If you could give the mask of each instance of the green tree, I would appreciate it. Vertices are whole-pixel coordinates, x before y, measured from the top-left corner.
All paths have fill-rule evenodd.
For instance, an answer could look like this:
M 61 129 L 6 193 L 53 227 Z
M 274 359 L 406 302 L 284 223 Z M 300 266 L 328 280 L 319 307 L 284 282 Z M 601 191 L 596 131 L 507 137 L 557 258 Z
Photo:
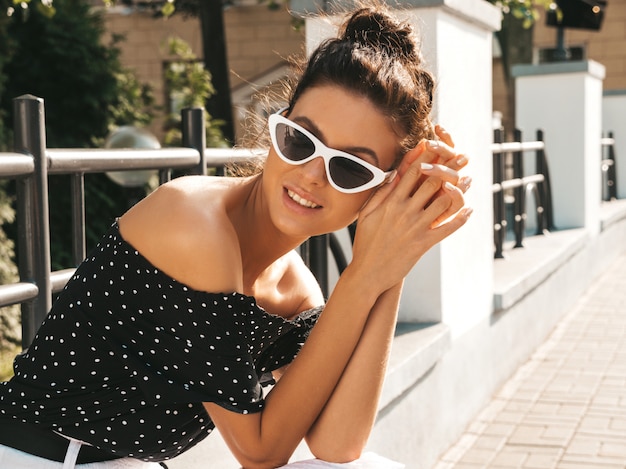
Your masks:
M 211 76 L 214 87 L 214 92 L 207 96 L 203 104 L 208 114 L 209 120 L 215 118 L 220 124 L 222 134 L 229 143 L 234 143 L 234 125 L 230 92 L 229 75 L 229 69 L 227 59 L 227 50 L 223 10 L 226 3 L 222 0 L 155 0 L 148 2 L 140 0 L 118 0 L 118 2 L 131 6 L 151 7 L 155 16 L 169 16 L 175 14 L 197 17 L 200 21 L 203 53 L 202 60 L 205 68 Z M 112 4 L 117 0 L 105 0 Z M 274 0 L 270 0 L 271 5 L 275 4 Z M 268 0 L 259 0 L 260 4 Z
M 177 58 L 168 63 L 165 73 L 166 86 L 171 95 L 177 102 L 177 106 L 167 118 L 166 126 L 165 145 L 180 146 L 182 142 L 180 109 L 185 108 L 203 107 L 207 100 L 216 93 L 212 83 L 211 74 L 197 58 L 188 43 L 179 38 L 173 37 L 167 43 L 169 54 Z M 223 122 L 212 118 L 209 114 L 205 112 L 206 142 L 208 147 L 225 147 L 227 143 L 221 130 Z
M 10 129 L 12 121 L 12 98 L 28 93 L 44 98 L 46 117 L 46 135 L 48 147 L 83 148 L 98 145 L 115 125 L 143 124 L 150 121 L 152 97 L 149 89 L 139 84 L 130 72 L 121 66 L 119 59 L 118 36 L 108 45 L 103 44 L 104 26 L 102 17 L 84 0 L 54 0 L 55 13 L 52 18 L 41 7 L 16 10 L 8 24 L 7 33 L 14 46 L 11 59 L 4 65 L 5 88 L 0 101 L 0 108 L 4 113 L 4 127 Z M 124 188 L 119 187 L 102 174 L 86 174 L 87 243 L 89 248 L 94 245 L 113 220 L 127 208 L 127 195 Z M 71 251 L 71 222 L 69 182 L 67 176 L 51 176 L 49 180 L 52 265 L 54 269 L 72 266 Z

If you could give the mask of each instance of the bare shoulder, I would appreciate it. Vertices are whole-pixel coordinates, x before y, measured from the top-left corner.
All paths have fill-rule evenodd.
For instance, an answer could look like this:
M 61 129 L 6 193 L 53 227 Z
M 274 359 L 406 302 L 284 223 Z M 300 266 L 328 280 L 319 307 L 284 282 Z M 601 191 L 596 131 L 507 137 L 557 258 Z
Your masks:
M 160 187 L 126 213 L 119 221 L 120 231 L 123 237 L 154 265 L 175 279 L 195 289 L 214 292 L 241 291 L 242 283 L 240 251 L 235 233 L 225 210 L 229 187 L 221 179 L 204 176 L 178 178 Z

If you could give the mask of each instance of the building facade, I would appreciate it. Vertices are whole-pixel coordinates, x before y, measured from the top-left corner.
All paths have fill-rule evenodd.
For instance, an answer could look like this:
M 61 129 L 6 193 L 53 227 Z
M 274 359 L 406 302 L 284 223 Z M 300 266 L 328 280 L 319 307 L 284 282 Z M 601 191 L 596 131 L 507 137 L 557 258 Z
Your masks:
M 269 85 L 289 72 L 288 59 L 304 52 L 304 26 L 298 26 L 286 8 L 272 10 L 266 5 L 247 0 L 241 0 L 224 11 L 228 60 L 230 71 L 230 83 L 236 122 L 242 118 L 244 109 L 250 106 L 257 92 L 262 92 Z M 158 104 L 168 107 L 168 93 L 164 85 L 164 64 L 173 57 L 168 56 L 165 44 L 169 37 L 176 36 L 189 43 L 198 57 L 203 57 L 199 19 L 175 15 L 169 19 L 155 18 L 150 14 L 119 7 L 107 10 L 106 17 L 107 31 L 111 34 L 122 34 L 126 40 L 121 44 L 123 64 L 135 71 L 140 81 L 148 83 L 153 87 Z M 575 49 L 586 60 L 591 59 L 606 66 L 605 91 L 626 91 L 626 0 L 608 0 L 602 27 L 599 31 L 565 29 L 565 45 Z M 504 123 L 512 128 L 514 111 L 511 106 L 500 59 L 496 56 L 493 61 L 493 96 L 494 110 L 502 114 Z M 534 63 L 539 62 L 543 50 L 556 46 L 556 28 L 545 25 L 545 13 L 534 26 Z M 157 120 L 151 130 L 159 136 L 161 121 Z M 242 133 L 241 127 L 236 124 L 236 133 L 239 138 Z

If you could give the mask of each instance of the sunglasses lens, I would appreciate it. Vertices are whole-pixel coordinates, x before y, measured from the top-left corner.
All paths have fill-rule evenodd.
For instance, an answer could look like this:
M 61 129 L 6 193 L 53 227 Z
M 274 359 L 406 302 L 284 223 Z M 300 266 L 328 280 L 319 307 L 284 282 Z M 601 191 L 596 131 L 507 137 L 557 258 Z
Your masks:
M 336 185 L 345 189 L 353 189 L 361 186 L 369 182 L 374 178 L 374 174 L 364 166 L 352 160 L 339 156 L 335 156 L 329 160 L 329 167 L 332 178 Z
M 276 149 L 283 159 L 299 164 L 314 156 L 323 156 L 328 165 L 329 177 L 336 187 L 353 192 L 363 186 L 369 183 L 375 178 L 375 174 L 363 164 L 343 156 L 334 156 L 316 155 L 316 143 L 308 136 L 293 126 L 280 121 L 275 123 L 274 133 Z
M 280 122 L 276 127 L 276 138 L 279 151 L 288 159 L 294 161 L 300 161 L 309 157 L 314 153 L 315 147 L 314 143 L 305 135 L 296 129 Z

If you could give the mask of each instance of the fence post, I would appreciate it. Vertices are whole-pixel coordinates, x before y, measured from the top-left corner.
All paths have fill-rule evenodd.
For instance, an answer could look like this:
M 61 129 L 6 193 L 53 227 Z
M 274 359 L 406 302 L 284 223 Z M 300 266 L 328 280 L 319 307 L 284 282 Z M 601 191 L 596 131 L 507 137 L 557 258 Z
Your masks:
M 196 149 L 199 153 L 200 159 L 198 166 L 192 172 L 192 174 L 207 175 L 207 168 L 205 151 L 206 147 L 206 135 L 204 113 L 204 108 L 184 108 L 181 112 L 182 134 L 182 143 L 184 147 L 188 147 Z
M 514 218 L 515 248 L 523 247 L 523 240 L 525 225 L 526 212 L 525 208 L 526 204 L 525 195 L 525 185 L 519 185 L 513 189 L 514 191 Z M 524 153 L 521 151 L 512 152 L 513 164 L 513 179 L 522 179 L 524 176 L 524 168 L 523 161 Z M 514 129 L 514 141 L 522 143 L 522 132 L 518 129 Z
M 72 175 L 71 182 L 72 204 L 72 224 L 73 228 L 72 243 L 72 256 L 74 265 L 77 266 L 84 260 L 86 253 L 85 196 L 84 173 L 80 172 Z
M 608 169 L 609 183 L 608 192 L 609 200 L 617 199 L 617 173 L 615 153 L 615 143 L 608 146 L 608 159 L 612 162 Z M 608 134 L 608 138 L 614 139 L 614 135 L 611 130 Z
M 501 185 L 500 189 L 493 194 L 494 222 L 494 236 L 495 252 L 494 256 L 497 260 L 499 258 L 504 258 L 503 251 L 503 247 L 506 231 L 507 223 L 504 196 L 504 191 Z M 504 179 L 504 153 L 500 152 L 493 153 L 493 184 L 500 184 Z M 504 139 L 503 134 L 503 129 L 494 129 L 494 143 L 502 143 Z
M 544 229 L 551 231 L 555 230 L 554 220 L 553 215 L 552 196 L 550 177 L 546 158 L 545 149 L 540 149 L 536 151 L 536 169 L 538 174 L 542 174 L 544 176 L 544 180 L 542 184 L 542 192 L 543 222 L 541 227 L 538 226 L 537 234 L 542 234 Z M 536 140 L 539 141 L 544 142 L 544 130 L 538 129 L 536 133 Z
M 318 282 L 325 298 L 328 298 L 329 294 L 328 256 L 329 242 L 329 234 L 322 234 L 324 235 L 314 236 L 306 241 L 306 248 L 308 252 L 307 262 L 310 269 L 314 275 Z
M 45 116 L 43 99 L 30 95 L 24 95 L 14 99 L 14 148 L 16 152 L 32 155 L 34 159 L 34 172 L 31 177 L 19 179 L 17 185 L 18 207 L 18 240 L 20 281 L 34 283 L 38 289 L 38 294 L 32 303 L 22 304 L 22 347 L 28 348 L 39 326 L 51 307 L 50 250 L 47 161 L 45 134 Z
M 539 128 L 545 130 L 549 138 L 545 143 L 545 150 L 550 165 L 552 193 L 554 223 L 561 229 L 584 228 L 594 237 L 600 230 L 601 178 L 598 174 L 601 150 L 602 116 L 602 86 L 606 70 L 604 66 L 591 60 L 531 65 L 515 65 L 511 71 L 515 79 L 516 108 L 516 126 L 526 132 Z

